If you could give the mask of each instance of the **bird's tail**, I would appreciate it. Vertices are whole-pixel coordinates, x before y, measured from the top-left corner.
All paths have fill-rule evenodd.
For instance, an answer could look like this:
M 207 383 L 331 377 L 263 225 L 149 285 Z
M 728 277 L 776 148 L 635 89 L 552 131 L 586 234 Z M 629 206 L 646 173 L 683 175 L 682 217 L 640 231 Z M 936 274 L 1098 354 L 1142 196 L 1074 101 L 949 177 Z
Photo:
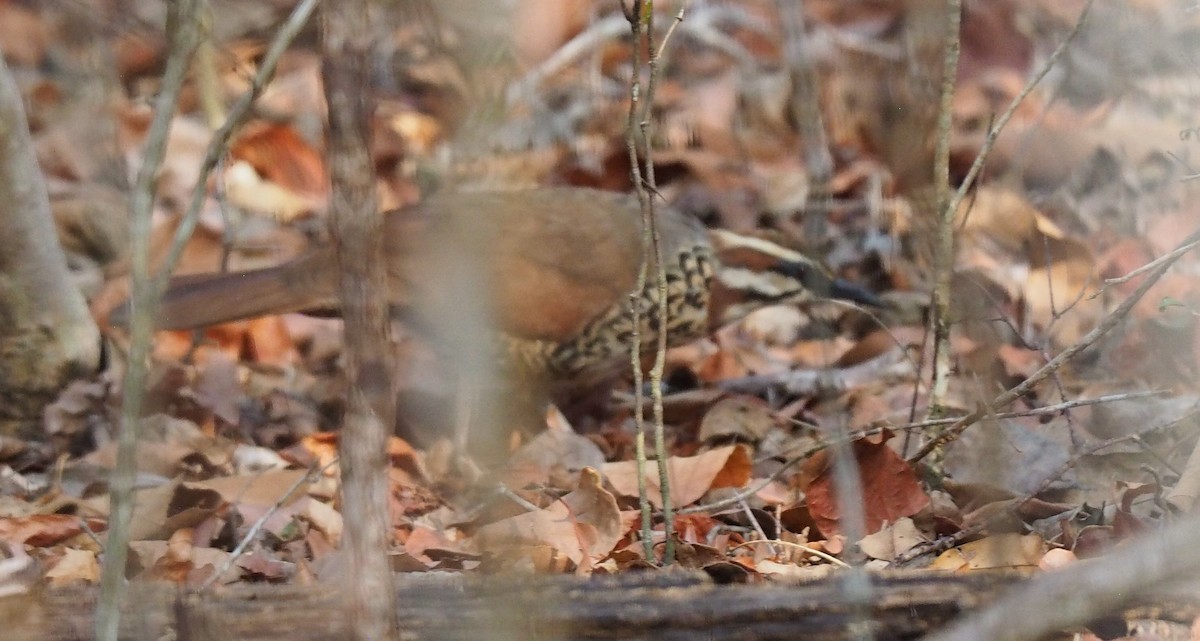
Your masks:
M 284 265 L 251 271 L 235 273 L 186 275 L 173 278 L 164 294 L 157 314 L 156 327 L 163 330 L 190 329 L 262 316 L 304 311 L 319 311 L 324 307 L 332 307 L 336 291 L 327 291 L 336 279 L 305 279 L 312 281 L 302 284 L 288 282 L 297 273 L 302 273 L 294 262 Z M 131 314 L 130 303 L 126 303 L 110 314 L 110 322 L 117 326 L 127 325 Z

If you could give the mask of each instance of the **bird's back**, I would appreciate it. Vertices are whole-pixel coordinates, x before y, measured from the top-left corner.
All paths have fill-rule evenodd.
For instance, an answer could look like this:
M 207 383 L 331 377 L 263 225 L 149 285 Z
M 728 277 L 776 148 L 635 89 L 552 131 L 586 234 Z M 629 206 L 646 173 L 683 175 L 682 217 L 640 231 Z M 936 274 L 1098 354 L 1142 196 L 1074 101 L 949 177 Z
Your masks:
M 453 191 L 435 194 L 416 207 L 394 213 L 388 237 L 405 238 L 402 228 L 418 217 L 426 226 L 418 246 L 403 249 L 412 258 L 397 266 L 422 293 L 424 301 L 433 310 L 452 308 L 463 287 L 455 285 L 452 273 L 469 274 L 489 296 L 495 324 L 509 335 L 525 339 L 559 342 L 578 336 L 590 324 L 626 302 L 636 283 L 642 250 L 641 217 L 637 200 L 625 194 L 578 188 L 541 188 L 532 190 L 475 192 Z M 669 266 L 682 245 L 708 244 L 703 228 L 689 218 L 662 207 L 659 222 L 669 243 L 663 249 Z

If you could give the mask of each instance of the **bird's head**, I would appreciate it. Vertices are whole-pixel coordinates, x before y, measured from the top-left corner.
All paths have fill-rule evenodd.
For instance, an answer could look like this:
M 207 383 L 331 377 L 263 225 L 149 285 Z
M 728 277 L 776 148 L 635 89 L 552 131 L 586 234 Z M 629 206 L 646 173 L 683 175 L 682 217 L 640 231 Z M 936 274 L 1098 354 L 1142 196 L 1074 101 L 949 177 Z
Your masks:
M 742 235 L 719 229 L 711 229 L 708 233 L 719 264 L 711 279 L 710 329 L 714 330 L 740 319 L 757 309 L 774 304 L 797 304 L 811 301 L 837 299 L 872 306 L 881 306 L 881 300 L 865 288 L 833 277 L 823 265 L 799 252 L 762 239 Z

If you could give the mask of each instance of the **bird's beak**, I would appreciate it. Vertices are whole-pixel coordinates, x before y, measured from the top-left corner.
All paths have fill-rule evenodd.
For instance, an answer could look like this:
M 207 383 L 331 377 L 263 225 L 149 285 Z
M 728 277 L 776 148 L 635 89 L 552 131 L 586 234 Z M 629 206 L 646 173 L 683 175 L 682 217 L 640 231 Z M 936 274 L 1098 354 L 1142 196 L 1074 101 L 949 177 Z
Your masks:
M 885 306 L 884 301 L 872 292 L 861 286 L 850 282 L 839 279 L 836 279 L 831 282 L 829 298 L 836 299 L 873 307 L 881 307 Z

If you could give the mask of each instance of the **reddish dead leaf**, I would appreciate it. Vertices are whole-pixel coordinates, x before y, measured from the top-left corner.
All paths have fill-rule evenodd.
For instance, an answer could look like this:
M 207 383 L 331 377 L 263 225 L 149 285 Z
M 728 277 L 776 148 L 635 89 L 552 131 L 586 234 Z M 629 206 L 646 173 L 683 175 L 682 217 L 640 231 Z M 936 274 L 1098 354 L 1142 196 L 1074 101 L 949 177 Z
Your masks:
M 900 518 L 913 515 L 929 504 L 929 499 L 909 464 L 884 443 L 872 443 L 862 440 L 855 442 L 853 449 L 862 478 L 863 492 L 861 503 L 869 533 L 877 531 L 886 523 L 894 523 Z M 827 451 L 819 455 L 822 463 L 813 462 L 821 470 L 805 488 L 808 508 L 822 532 L 829 536 L 840 533 L 841 509 L 834 489 L 832 469 Z
M 703 382 L 712 382 L 742 377 L 749 374 L 748 369 L 742 364 L 734 351 L 726 349 L 718 349 L 708 353 L 698 365 L 695 370 L 697 377 Z
M 171 535 L 167 542 L 165 553 L 156 560 L 151 568 L 144 574 L 144 578 L 167 581 L 179 584 L 185 583 L 189 574 L 194 570 L 193 557 L 193 530 L 189 528 L 182 528 Z
M 230 148 L 230 157 L 246 162 L 264 179 L 296 193 L 312 198 L 321 199 L 325 197 L 328 189 L 328 178 L 322 154 L 307 142 L 293 127 L 286 125 L 256 123 L 247 127 Z
M 1097 285 L 1094 258 L 1088 245 L 1066 234 L 1044 215 L 1022 194 L 1013 189 L 981 188 L 955 215 L 963 230 L 963 243 L 958 258 L 960 273 L 956 280 L 956 310 L 965 320 L 1014 315 L 1005 304 L 1005 299 L 1023 297 L 1030 319 L 1042 329 L 1050 329 L 1058 344 L 1069 344 L 1091 328 L 1102 313 L 1102 302 L 1086 297 Z M 977 340 L 983 338 L 990 343 L 994 328 L 983 325 L 973 329 Z M 1024 279 L 1018 278 L 1011 264 L 1027 261 L 1031 267 Z
M 73 537 L 82 532 L 81 519 L 75 516 L 53 514 L 0 518 L 0 540 L 11 543 L 22 543 L 36 547 L 44 547 L 54 545 Z
M 725 488 L 740 488 L 750 481 L 753 465 L 749 448 L 743 447 L 736 447 L 734 452 L 730 455 L 725 465 L 721 467 L 717 475 L 711 479 L 709 490 Z M 673 483 L 676 476 L 672 469 L 671 479 Z M 702 476 L 699 469 L 697 476 Z
M 198 347 L 193 331 L 169 331 L 156 333 L 155 358 L 180 360 L 191 352 L 196 363 L 203 364 L 214 358 L 229 360 L 253 362 L 279 366 L 290 366 L 298 364 L 301 360 L 293 340 L 288 333 L 285 320 L 277 315 L 222 324 L 205 328 Z
M 752 464 L 747 447 L 735 445 L 710 450 L 693 457 L 672 457 L 667 461 L 673 505 L 684 506 L 693 503 L 710 490 L 725 487 L 742 487 L 749 481 Z M 605 464 L 602 469 L 605 477 L 621 496 L 634 497 L 638 495 L 637 471 L 635 460 Z M 648 499 L 657 508 L 661 508 L 662 501 L 656 462 L 647 462 L 646 475 Z
M 626 529 L 614 496 L 602 487 L 602 480 L 598 472 L 590 468 L 585 468 L 579 475 L 578 489 L 566 495 L 561 499 L 561 503 L 569 510 L 572 517 L 577 523 L 588 525 L 590 530 L 594 530 L 595 534 L 589 537 L 585 550 L 593 558 L 598 558 L 609 553 L 624 534 Z

